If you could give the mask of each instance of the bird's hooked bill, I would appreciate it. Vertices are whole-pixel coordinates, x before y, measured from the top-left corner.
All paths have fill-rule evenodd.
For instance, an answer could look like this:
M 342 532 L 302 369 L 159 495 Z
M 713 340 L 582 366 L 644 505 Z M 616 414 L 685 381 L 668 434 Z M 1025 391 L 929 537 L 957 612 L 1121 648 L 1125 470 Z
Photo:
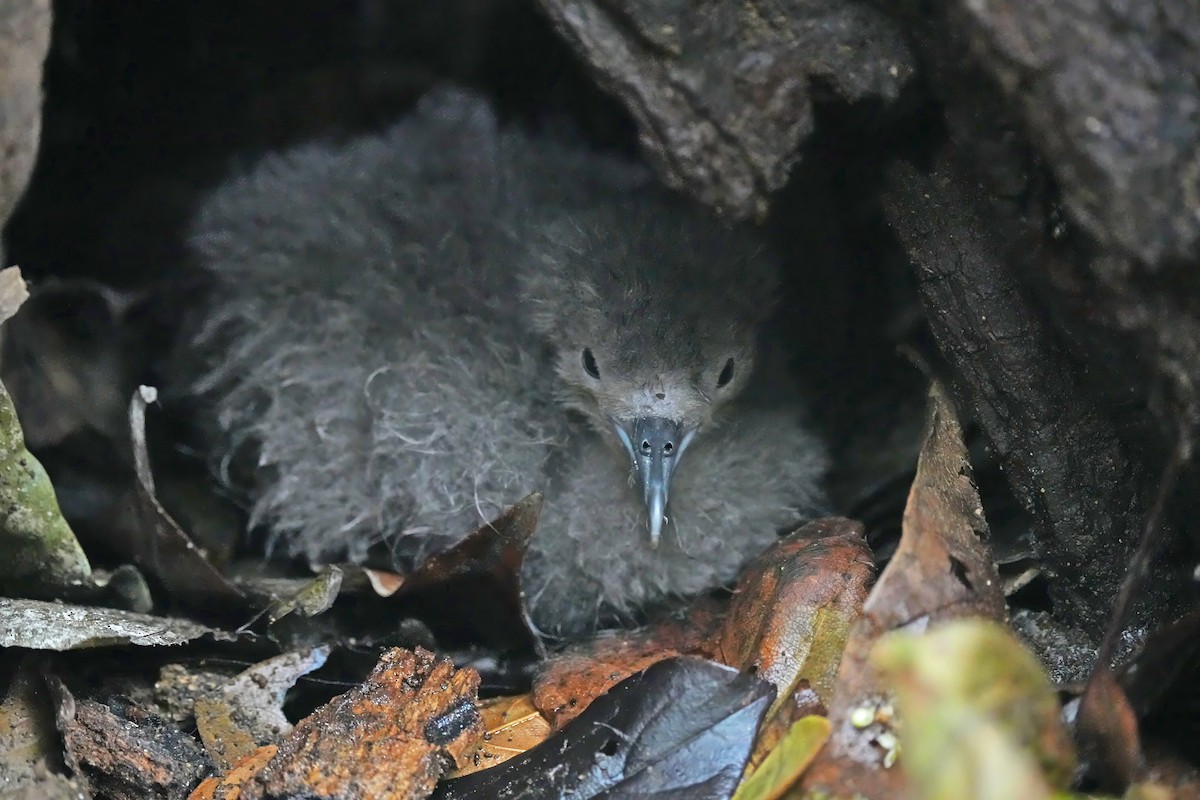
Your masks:
M 615 422 L 614 427 L 631 460 L 649 517 L 650 548 L 657 548 L 660 540 L 669 497 L 670 481 L 684 451 L 696 430 L 670 419 L 659 417 L 640 417 L 624 422 Z

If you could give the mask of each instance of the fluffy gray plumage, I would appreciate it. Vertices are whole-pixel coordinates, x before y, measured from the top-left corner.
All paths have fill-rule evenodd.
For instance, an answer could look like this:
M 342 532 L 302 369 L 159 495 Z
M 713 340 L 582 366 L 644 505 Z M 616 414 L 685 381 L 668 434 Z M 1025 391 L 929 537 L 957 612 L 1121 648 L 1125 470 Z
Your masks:
M 260 454 L 260 481 L 252 513 L 289 552 L 317 561 L 361 557 L 381 537 L 405 563 L 453 542 L 532 490 L 546 491 L 544 516 L 526 561 L 526 586 L 536 624 L 548 633 L 577 634 L 650 603 L 718 586 L 787 527 L 823 511 L 824 450 L 803 424 L 794 391 L 772 378 L 756 344 L 757 329 L 772 306 L 774 266 L 752 241 L 663 192 L 640 167 L 555 140 L 499 127 L 487 103 L 460 91 L 435 91 L 390 131 L 338 147 L 316 144 L 269 157 L 220 186 L 205 202 L 191 229 L 191 248 L 220 283 L 217 297 L 192 345 L 209 357 L 190 389 L 210 395 L 226 455 L 252 443 Z M 631 484 L 631 464 L 612 422 L 638 415 L 669 416 L 699 430 L 671 482 L 667 531 L 658 550 L 648 548 L 646 507 Z

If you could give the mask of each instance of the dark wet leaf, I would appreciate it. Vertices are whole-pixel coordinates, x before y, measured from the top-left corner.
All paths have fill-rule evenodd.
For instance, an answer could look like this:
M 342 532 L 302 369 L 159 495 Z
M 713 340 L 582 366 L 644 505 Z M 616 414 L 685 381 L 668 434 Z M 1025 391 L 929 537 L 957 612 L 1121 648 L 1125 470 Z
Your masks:
M 426 560 L 413 572 L 403 577 L 400 586 L 394 586 L 395 580 L 388 581 L 390 593 L 399 596 L 423 592 L 433 598 L 434 605 L 439 605 L 439 598 L 459 609 L 463 625 L 510 644 L 515 641 L 527 644 L 540 654 L 544 654 L 542 642 L 534 632 L 526 608 L 521 582 L 522 565 L 529 540 L 535 532 L 543 501 L 542 493 L 533 493 L 507 509 L 496 519 L 482 526 L 451 548 Z M 471 602 L 462 602 L 468 596 Z
M 540 668 L 534 683 L 535 704 L 557 728 L 583 711 L 592 700 L 626 678 L 656 662 L 679 655 L 699 655 L 741 670 L 754 670 L 777 687 L 777 708 L 781 708 L 803 683 L 807 690 L 829 697 L 849 628 L 860 612 L 874 566 L 858 523 L 838 517 L 811 522 L 776 543 L 743 569 L 732 602 L 721 604 L 705 598 L 693 604 L 685 618 L 665 620 L 645 629 L 603 636 L 574 646 L 551 657 Z M 798 717 L 784 720 L 772 745 Z M 804 713 L 813 713 L 809 702 Z
M 1200 711 L 1200 612 L 1193 612 L 1169 624 L 1162 627 L 1149 635 L 1141 651 L 1122 667 L 1120 676 L 1122 684 L 1140 719 L 1151 716 L 1172 716 L 1181 712 L 1189 717 Z
M 440 785 L 433 796 L 442 800 L 478 800 L 557 797 L 579 800 L 586 798 L 728 798 L 740 780 L 760 721 L 774 697 L 774 687 L 758 678 L 709 661 L 693 658 L 675 658 L 658 663 L 619 684 L 592 703 L 587 710 L 544 743 L 500 766 Z
M 129 410 L 129 420 L 137 479 L 137 486 L 131 498 L 140 524 L 136 540 L 125 543 L 130 549 L 126 555 L 149 575 L 158 579 L 174 599 L 190 607 L 211 611 L 215 608 L 240 608 L 246 605 L 246 596 L 211 564 L 205 554 L 180 527 L 157 499 L 145 436 L 145 411 L 147 403 L 156 399 L 155 390 L 142 386 L 133 396 Z
M 248 755 L 262 745 L 272 743 L 291 732 L 292 726 L 283 713 L 282 707 L 286 693 L 298 678 L 323 666 L 329 654 L 329 647 L 318 647 L 301 652 L 287 653 L 264 661 L 239 674 L 227 683 L 196 698 L 194 705 L 196 727 L 212 761 L 220 770 L 227 771 L 240 759 Z
M 829 743 L 802 781 L 807 790 L 852 788 L 866 798 L 892 798 L 904 792 L 902 772 L 883 768 L 895 734 L 885 720 L 856 726 L 852 721 L 890 704 L 877 674 L 869 662 L 870 651 L 881 636 L 895 630 L 921 630 L 933 623 L 971 615 L 1003 620 L 1005 608 L 1002 586 L 988 544 L 988 528 L 973 480 L 961 429 L 953 404 L 940 383 L 932 384 L 926 434 L 903 520 L 902 538 L 897 551 L 869 595 L 862 615 L 852 628 L 839 669 L 836 689 L 828 711 L 834 729 Z

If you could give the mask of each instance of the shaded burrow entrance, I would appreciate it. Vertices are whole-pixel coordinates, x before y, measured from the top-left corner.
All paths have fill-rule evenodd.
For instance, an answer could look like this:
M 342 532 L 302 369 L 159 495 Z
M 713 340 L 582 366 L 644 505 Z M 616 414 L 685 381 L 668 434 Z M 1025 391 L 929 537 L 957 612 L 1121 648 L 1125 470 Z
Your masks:
M 1142 214 L 1115 228 L 1090 198 L 1105 187 L 1104 157 L 1088 161 L 1071 139 L 1076 118 L 1106 123 L 1104 98 L 1093 108 L 1062 106 L 1034 80 L 1006 82 L 1005 39 L 977 21 L 901 5 L 885 16 L 869 5 L 829 2 L 819 25 L 850 18 L 864 31 L 887 30 L 890 44 L 848 50 L 857 65 L 787 65 L 807 72 L 795 97 L 809 104 L 793 126 L 763 127 L 761 143 L 742 128 L 722 132 L 732 148 L 787 152 L 791 167 L 764 168 L 754 192 L 771 195 L 765 227 L 788 268 L 776 335 L 801 348 L 795 367 L 813 391 L 813 416 L 833 447 L 832 491 L 840 512 L 866 520 L 876 552 L 886 557 L 895 540 L 921 434 L 925 385 L 934 374 L 949 379 L 971 428 L 975 469 L 1014 607 L 1046 612 L 1093 644 L 1102 632 L 1169 452 L 1191 426 L 1190 377 L 1195 366 L 1194 243 L 1176 208 L 1191 201 L 1168 184 L 1107 187 L 1115 207 L 1130 193 L 1161 191 L 1161 236 Z M 62 381 L 5 376 L 27 418 L 26 429 L 81 529 L 102 541 L 110 521 L 103 490 L 114 468 L 102 442 L 119 431 L 132 386 L 160 381 L 159 361 L 193 294 L 180 229 L 199 196 L 231 168 L 270 150 L 315 137 L 345 138 L 395 121 L 431 84 L 454 79 L 493 95 L 505 116 L 531 126 L 574 125 L 598 146 L 638 153 L 638 135 L 675 112 L 648 102 L 629 115 L 638 84 L 604 60 L 606 40 L 646 38 L 645 9 L 627 9 L 624 28 L 596 16 L 594 36 L 519 0 L 462 0 L 453 4 L 317 3 L 99 7 L 81 2 L 56 3 L 41 149 L 29 190 L 7 229 L 8 256 L 33 279 L 88 279 L 114 291 L 76 283 L 30 307 L 22 357 Z M 179 479 L 162 478 L 164 498 L 221 552 L 257 555 L 241 538 L 235 510 L 193 490 L 207 466 L 183 408 L 152 430 L 160 462 Z M 1156 570 L 1158 593 L 1144 600 L 1149 619 L 1171 617 L 1190 594 L 1190 539 L 1183 535 Z M 704 155 L 674 153 L 665 139 L 651 160 L 682 189 L 740 213 L 738 194 L 722 194 L 721 177 L 698 183 L 690 166 Z M 1188 473 L 1169 507 L 1167 527 L 1187 534 L 1194 494 Z M 630 68 L 652 78 L 674 44 L 636 48 Z M 714 35 L 711 63 L 720 66 L 732 46 L 770 55 L 771 37 L 738 45 Z M 711 83 L 709 99 L 737 119 L 738 84 Z

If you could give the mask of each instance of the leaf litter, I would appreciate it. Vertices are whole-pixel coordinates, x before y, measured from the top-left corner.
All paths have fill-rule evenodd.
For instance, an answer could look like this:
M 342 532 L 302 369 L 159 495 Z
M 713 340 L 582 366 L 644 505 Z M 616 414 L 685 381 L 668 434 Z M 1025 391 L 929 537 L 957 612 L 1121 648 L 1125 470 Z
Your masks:
M 181 663 L 165 663 L 154 710 L 120 701 L 66 700 L 59 703 L 60 726 L 69 731 L 65 770 L 111 796 L 158 796 L 190 782 L 191 797 L 404 797 L 577 796 L 797 797 L 812 791 L 866 797 L 897 796 L 930 782 L 920 765 L 926 752 L 960 788 L 1006 762 L 1014 768 L 1009 785 L 1025 792 L 1064 789 L 1062 764 L 1051 757 L 1063 740 L 1043 678 L 1009 697 L 1010 710 L 1042 708 L 1042 736 L 1020 737 L 997 721 L 977 737 L 946 737 L 953 720 L 996 717 L 980 704 L 984 687 L 914 703 L 928 649 L 937 647 L 946 622 L 966 618 L 1003 620 L 1004 597 L 954 409 L 942 386 L 931 389 L 928 426 L 896 553 L 873 587 L 874 563 L 858 522 L 839 518 L 820 519 L 789 534 L 744 568 L 731 597 L 700 597 L 684 612 L 635 631 L 610 633 L 547 656 L 529 623 L 520 586 L 521 558 L 537 523 L 542 497 L 532 494 L 443 554 L 436 554 L 409 574 L 331 564 L 315 577 L 270 580 L 226 577 L 157 499 L 145 435 L 145 412 L 154 395 L 140 390 L 128 409 L 137 484 L 132 493 L 143 533 L 127 554 L 174 603 L 213 618 L 240 613 L 246 631 L 263 615 L 270 626 L 285 618 L 338 621 L 313 631 L 324 644 L 247 663 L 240 672 L 188 672 Z M 467 627 L 490 631 L 489 648 L 500 642 L 538 658 L 530 693 L 480 700 L 480 675 L 420 649 L 389 650 L 361 684 L 344 662 L 379 648 L 385 639 L 354 636 L 356 620 L 414 598 L 453 604 Z M 10 634 L 9 645 L 33 645 L 39 623 L 73 632 L 53 640 L 54 649 L 195 643 L 204 652 L 236 642 L 219 628 L 170 617 L 9 600 L 0 613 L 34 615 Z M 932 659 L 951 676 L 996 671 L 1011 682 L 1030 665 L 1028 654 L 1006 639 L 1004 646 L 950 649 Z M 350 678 L 348 691 L 293 724 L 284 710 L 294 699 L 312 696 L 324 679 L 301 686 L 305 672 L 331 670 Z M 102 745 L 117 753 L 137 747 L 153 755 L 132 772 L 99 755 Z M 209 675 L 188 697 L 171 695 L 169 676 Z M 165 789 L 167 755 L 181 756 L 175 788 Z M 1153 794 L 1160 785 L 1143 782 L 1129 790 Z M 482 584 L 491 592 L 463 603 Z M 176 727 L 195 719 L 195 734 Z

